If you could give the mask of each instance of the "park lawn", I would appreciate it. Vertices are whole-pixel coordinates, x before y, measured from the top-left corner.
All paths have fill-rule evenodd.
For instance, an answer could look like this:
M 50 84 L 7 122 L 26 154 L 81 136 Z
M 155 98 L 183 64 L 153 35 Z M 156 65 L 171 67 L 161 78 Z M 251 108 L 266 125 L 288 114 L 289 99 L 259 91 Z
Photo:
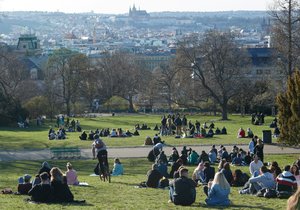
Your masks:
M 13 150 L 24 149 L 41 149 L 60 146 L 77 146 L 81 148 L 86 148 L 90 147 L 90 141 L 80 141 L 79 138 L 80 132 L 75 132 L 67 133 L 67 140 L 48 140 L 48 131 L 50 126 L 55 127 L 55 122 L 46 121 L 44 125 L 40 127 L 35 126 L 33 121 L 31 128 L 22 128 L 0 127 L 0 148 Z M 222 128 L 224 125 L 227 129 L 228 135 L 216 135 L 212 138 L 196 139 L 198 138 L 187 138 L 175 139 L 174 136 L 165 136 L 161 138 L 169 145 L 187 145 L 210 144 L 249 144 L 249 139 L 237 139 L 237 131 L 242 126 L 245 130 L 249 127 L 253 130 L 254 134 L 262 138 L 262 130 L 270 130 L 269 125 L 273 119 L 272 117 L 265 117 L 265 124 L 261 126 L 255 126 L 250 123 L 251 116 L 242 117 L 239 115 L 229 115 L 230 120 L 226 121 L 221 121 L 219 116 L 187 115 L 188 120 L 192 120 L 193 124 L 198 119 L 202 125 L 206 121 L 208 125 L 213 121 L 216 127 Z M 87 131 L 105 128 L 122 128 L 124 131 L 128 129 L 133 133 L 135 124 L 141 124 L 145 123 L 152 128 L 151 130 L 140 130 L 140 136 L 125 138 L 103 138 L 107 145 L 111 147 L 130 146 L 142 146 L 147 135 L 148 136 L 153 137 L 157 131 L 152 130 L 155 126 L 156 124 L 160 125 L 161 115 L 133 114 L 135 115 L 106 116 L 94 118 L 78 118 L 83 129 Z M 273 142 L 278 141 L 273 138 Z
M 135 186 L 146 178 L 145 174 L 151 168 L 151 163 L 144 158 L 121 159 L 126 173 L 122 176 L 116 177 L 112 177 L 112 183 L 106 183 L 99 181 L 99 177 L 92 177 L 88 175 L 92 173 L 95 164 L 95 160 L 75 160 L 71 161 L 74 167 L 78 172 L 80 182 L 87 182 L 91 185 L 87 187 L 79 187 L 71 186 L 70 188 L 74 195 L 75 199 L 85 199 L 87 203 L 83 204 L 65 203 L 67 204 L 29 204 L 23 200 L 29 196 L 5 195 L 0 194 L 0 201 L 1 209 L 53 209 L 184 209 L 192 209 L 196 208 L 205 209 L 212 209 L 205 205 L 205 197 L 202 187 L 197 187 L 197 195 L 196 202 L 190 207 L 175 206 L 167 202 L 169 198 L 168 195 L 168 190 L 140 188 L 135 188 Z M 37 172 L 42 162 L 34 161 L 17 161 L 15 162 L 0 162 L 1 173 L 0 178 L 0 190 L 6 187 L 10 187 L 16 192 L 17 178 L 26 173 L 33 175 Z M 225 209 L 261 209 L 265 210 L 278 209 L 285 209 L 286 203 L 286 199 L 269 199 L 261 198 L 249 195 L 238 195 L 239 188 L 232 187 L 230 197 L 232 205 Z M 293 163 L 298 157 L 297 155 L 267 155 L 265 161 L 270 162 L 276 159 L 280 166 Z M 57 166 L 64 170 L 67 160 L 61 160 L 57 161 L 51 160 L 49 162 L 51 166 Z M 248 167 L 239 167 L 243 172 L 249 172 Z M 190 175 L 195 167 L 189 166 Z M 232 167 L 232 171 L 236 169 L 236 167 Z M 111 166 L 113 161 L 109 160 Z M 223 206 L 218 209 L 224 209 Z

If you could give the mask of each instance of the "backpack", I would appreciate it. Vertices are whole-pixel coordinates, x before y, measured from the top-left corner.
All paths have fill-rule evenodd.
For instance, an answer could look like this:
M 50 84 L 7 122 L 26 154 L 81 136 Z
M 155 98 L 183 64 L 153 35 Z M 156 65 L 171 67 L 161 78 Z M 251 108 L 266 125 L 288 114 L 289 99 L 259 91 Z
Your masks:
M 277 191 L 276 190 L 267 188 L 265 194 L 264 192 L 264 197 L 267 198 L 276 198 L 277 196 Z

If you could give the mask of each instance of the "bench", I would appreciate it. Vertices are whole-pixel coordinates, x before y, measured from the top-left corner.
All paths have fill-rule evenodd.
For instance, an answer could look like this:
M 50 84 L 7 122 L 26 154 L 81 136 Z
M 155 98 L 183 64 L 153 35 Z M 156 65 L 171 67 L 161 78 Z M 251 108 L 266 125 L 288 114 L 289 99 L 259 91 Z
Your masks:
M 81 153 L 80 148 L 76 147 L 52 147 L 54 148 L 50 148 L 51 158 L 52 159 L 70 159 L 79 158 L 81 157 Z

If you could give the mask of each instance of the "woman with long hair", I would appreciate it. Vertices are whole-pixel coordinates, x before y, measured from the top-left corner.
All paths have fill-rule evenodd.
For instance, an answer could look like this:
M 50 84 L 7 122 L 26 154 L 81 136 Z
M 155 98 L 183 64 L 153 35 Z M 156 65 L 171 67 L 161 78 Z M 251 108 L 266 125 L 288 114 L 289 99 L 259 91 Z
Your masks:
M 53 167 L 50 172 L 51 176 L 51 185 L 53 192 L 53 201 L 56 202 L 72 202 L 74 199 L 74 197 L 69 188 L 67 184 L 67 182 L 66 178 L 63 174 L 61 170 L 57 167 Z
M 213 181 L 208 183 L 207 190 L 207 196 L 208 196 L 206 200 L 207 205 L 218 206 L 226 206 L 230 205 L 230 201 L 228 197 L 230 192 L 230 186 L 222 172 L 217 172 L 215 175 L 214 179 Z
M 293 175 L 295 176 L 297 182 L 298 188 L 300 185 L 300 176 L 299 169 L 298 165 L 294 164 L 291 168 L 291 170 L 290 170 Z

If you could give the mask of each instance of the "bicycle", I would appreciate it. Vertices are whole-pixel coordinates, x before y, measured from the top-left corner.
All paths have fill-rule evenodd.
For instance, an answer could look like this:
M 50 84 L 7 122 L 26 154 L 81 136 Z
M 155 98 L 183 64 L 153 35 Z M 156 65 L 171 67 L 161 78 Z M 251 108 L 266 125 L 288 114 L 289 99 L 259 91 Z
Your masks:
M 109 165 L 107 160 L 107 156 L 106 154 L 102 154 L 99 158 L 98 156 L 99 166 L 99 176 L 100 180 L 105 182 L 106 181 L 111 182 L 111 175 L 109 169 Z

